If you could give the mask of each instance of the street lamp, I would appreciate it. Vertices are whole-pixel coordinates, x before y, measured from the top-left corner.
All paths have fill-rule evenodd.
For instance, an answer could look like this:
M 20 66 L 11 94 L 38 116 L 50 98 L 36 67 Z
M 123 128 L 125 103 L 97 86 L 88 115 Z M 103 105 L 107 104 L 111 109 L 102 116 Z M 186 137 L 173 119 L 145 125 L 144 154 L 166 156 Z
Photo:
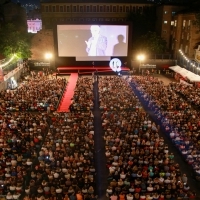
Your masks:
M 140 74 L 140 69 L 142 61 L 146 60 L 145 59 L 145 55 L 143 54 L 139 54 L 137 57 L 137 61 L 138 59 L 140 63 L 139 66 L 139 72 Z
M 49 69 L 50 67 L 50 60 L 51 60 L 53 56 L 52 53 L 45 53 L 45 59 L 49 61 Z

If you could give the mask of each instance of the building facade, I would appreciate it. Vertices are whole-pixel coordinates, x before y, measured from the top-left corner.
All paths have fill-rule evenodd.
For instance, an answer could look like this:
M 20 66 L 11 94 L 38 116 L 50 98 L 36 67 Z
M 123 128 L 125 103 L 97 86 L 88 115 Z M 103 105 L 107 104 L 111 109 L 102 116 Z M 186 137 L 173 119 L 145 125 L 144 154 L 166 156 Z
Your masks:
M 112 23 L 121 23 L 127 21 L 127 16 L 129 12 L 138 13 L 142 13 L 145 9 L 149 9 L 155 6 L 154 4 L 150 3 L 133 3 L 133 0 L 126 0 L 122 3 L 114 3 L 117 1 L 112 0 L 106 1 L 108 0 L 99 0 L 95 1 L 77 0 L 58 0 L 60 1 L 41 0 L 41 12 L 42 26 L 42 30 L 37 33 L 33 38 L 31 52 L 32 50 L 32 60 L 37 60 L 37 59 L 41 60 L 44 56 L 44 52 L 48 51 L 50 52 L 54 52 L 53 47 L 53 29 L 55 24 L 80 23 L 103 23 L 107 22 Z M 47 38 L 49 42 L 46 42 Z
M 97 3 L 89 3 L 86 1 L 64 1 L 49 1 L 41 2 L 41 10 L 43 26 L 47 29 L 51 29 L 55 23 L 65 23 L 69 22 L 80 23 L 86 22 L 88 23 L 115 22 L 121 22 L 127 20 L 127 14 L 131 12 L 138 13 L 142 13 L 144 9 L 147 9 L 155 5 L 148 3 L 131 3 L 131 1 L 125 1 L 122 3 L 110 3 L 106 0 L 104 4 L 103 1 L 97 1 Z
M 27 20 L 28 32 L 31 33 L 36 33 L 42 29 L 42 20 L 40 19 L 29 19 L 31 20 Z
M 167 43 L 167 47 L 169 52 L 171 52 L 171 48 L 172 42 L 171 33 L 174 23 L 174 19 L 173 19 L 177 12 L 185 8 L 183 6 L 165 5 L 161 5 L 163 6 L 158 6 L 156 10 L 157 16 L 156 26 L 156 30 L 157 34 L 163 38 Z
M 172 46 L 171 46 L 173 53 L 175 57 L 176 57 L 180 56 L 178 55 L 179 49 L 190 59 L 194 59 L 195 55 L 196 48 L 198 45 L 196 44 L 200 42 L 200 33 L 198 30 L 198 29 L 193 23 L 195 19 L 195 13 L 180 13 L 175 16 L 174 17 L 174 24 L 172 30 Z
M 53 29 L 54 24 L 81 23 L 97 23 L 112 22 L 114 23 L 127 21 L 127 17 L 130 12 L 135 13 L 143 13 L 145 9 L 150 9 L 156 6 L 156 11 L 157 19 L 155 23 L 156 25 L 156 30 L 157 34 L 163 38 L 167 43 L 167 48 L 168 52 L 172 54 L 176 60 L 180 48 L 185 52 L 188 57 L 194 58 L 195 51 L 194 48 L 197 42 L 199 42 L 200 40 L 199 34 L 197 34 L 196 27 L 192 23 L 195 18 L 195 13 L 181 13 L 179 12 L 187 8 L 186 6 L 174 5 L 156 5 L 150 1 L 150 2 L 147 1 L 139 3 L 129 0 L 121 1 L 115 4 L 113 0 L 106 1 L 104 0 L 97 0 L 95 3 L 89 0 L 88 1 L 78 0 L 61 0 L 57 1 L 53 0 L 41 0 L 41 16 L 43 28 L 47 30 Z M 134 29 L 133 32 L 134 35 Z

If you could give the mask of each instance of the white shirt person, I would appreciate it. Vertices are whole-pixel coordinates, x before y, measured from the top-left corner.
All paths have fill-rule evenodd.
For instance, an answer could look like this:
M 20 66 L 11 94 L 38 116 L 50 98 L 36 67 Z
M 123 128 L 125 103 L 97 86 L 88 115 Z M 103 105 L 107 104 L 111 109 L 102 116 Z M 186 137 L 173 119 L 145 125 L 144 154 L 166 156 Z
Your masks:
M 90 29 L 91 31 L 92 37 L 90 37 L 88 41 L 85 41 L 86 45 L 87 45 L 86 50 L 88 54 L 88 56 L 105 56 L 105 51 L 107 47 L 107 38 L 104 36 L 100 34 L 100 27 L 97 25 L 92 25 Z

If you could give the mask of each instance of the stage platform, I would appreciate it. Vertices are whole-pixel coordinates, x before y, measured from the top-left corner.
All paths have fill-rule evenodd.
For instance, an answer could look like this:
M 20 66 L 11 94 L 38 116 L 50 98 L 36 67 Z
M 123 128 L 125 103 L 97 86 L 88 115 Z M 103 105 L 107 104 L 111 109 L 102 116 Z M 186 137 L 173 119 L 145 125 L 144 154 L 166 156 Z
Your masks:
M 96 71 L 101 72 L 109 73 L 113 72 L 111 68 L 109 66 L 105 67 L 107 66 L 67 66 L 63 67 L 57 67 L 57 70 L 58 74 L 69 74 L 75 72 L 79 72 L 79 74 L 84 74 L 91 73 Z M 129 68 L 125 67 L 121 67 L 123 73 L 124 72 L 129 72 L 130 70 Z

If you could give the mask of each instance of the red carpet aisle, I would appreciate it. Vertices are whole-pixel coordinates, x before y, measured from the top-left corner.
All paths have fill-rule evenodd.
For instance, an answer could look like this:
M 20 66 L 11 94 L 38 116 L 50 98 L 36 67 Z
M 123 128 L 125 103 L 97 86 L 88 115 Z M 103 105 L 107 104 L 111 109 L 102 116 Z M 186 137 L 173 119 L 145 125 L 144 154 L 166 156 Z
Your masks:
M 64 93 L 57 111 L 60 112 L 69 112 L 69 107 L 71 103 L 71 100 L 74 94 L 74 89 L 75 89 L 78 78 L 78 73 L 71 73 L 70 78 L 69 76 L 68 85 L 67 83 L 66 89 Z

